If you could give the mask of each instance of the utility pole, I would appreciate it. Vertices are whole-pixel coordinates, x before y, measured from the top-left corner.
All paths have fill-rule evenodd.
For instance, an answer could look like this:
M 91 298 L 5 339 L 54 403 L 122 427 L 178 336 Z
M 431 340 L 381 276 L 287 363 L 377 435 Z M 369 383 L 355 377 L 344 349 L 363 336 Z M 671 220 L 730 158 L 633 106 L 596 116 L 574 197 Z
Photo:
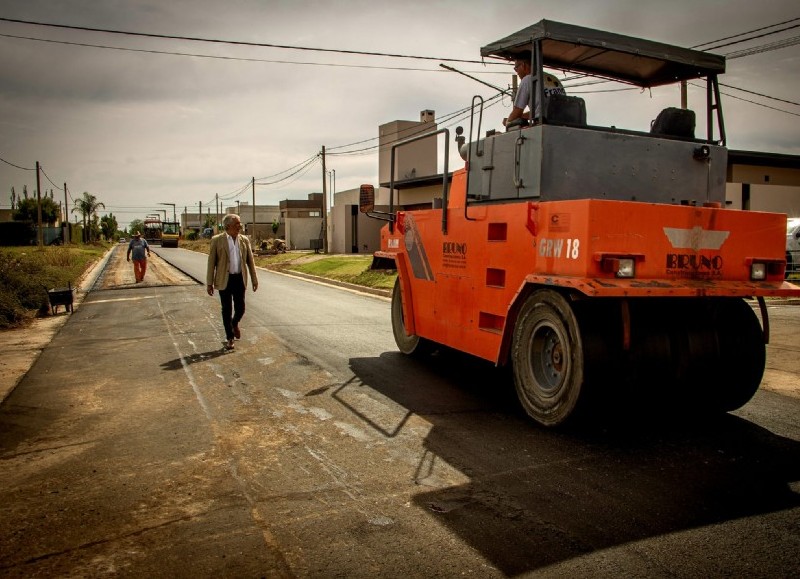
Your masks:
M 219 198 L 218 194 L 215 194 L 215 204 L 216 216 L 214 228 L 214 233 L 215 235 L 218 231 L 218 227 L 220 219 L 219 202 Z
M 199 202 L 199 213 L 198 220 L 199 228 L 202 234 L 203 225 L 202 220 L 202 202 Z
M 255 240 L 256 222 L 256 217 L 255 194 L 255 180 L 253 176 L 252 181 L 252 201 L 253 207 L 252 211 L 253 221 L 253 229 L 250 234 L 250 238 L 254 241 Z
M 327 221 L 327 201 L 326 170 L 325 148 L 324 144 L 321 149 L 322 169 L 323 200 L 322 207 L 322 222 L 323 244 L 323 253 L 328 254 L 328 244 Z
M 42 216 L 41 199 L 40 176 L 40 165 L 37 160 L 36 165 L 37 198 L 38 229 L 38 244 L 39 248 L 43 248 L 43 239 Z
M 64 186 L 64 199 L 65 217 L 63 222 L 65 227 L 64 238 L 64 243 L 70 243 L 70 225 L 68 219 L 69 206 L 68 205 L 68 196 L 67 185 L 65 181 Z

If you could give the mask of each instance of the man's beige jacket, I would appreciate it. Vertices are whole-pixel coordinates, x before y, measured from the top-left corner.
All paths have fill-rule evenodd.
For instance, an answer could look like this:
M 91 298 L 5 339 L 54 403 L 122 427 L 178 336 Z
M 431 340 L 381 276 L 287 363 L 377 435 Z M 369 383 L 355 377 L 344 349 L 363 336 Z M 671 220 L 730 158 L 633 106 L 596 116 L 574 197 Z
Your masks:
M 228 270 L 229 262 L 227 234 L 223 232 L 213 237 L 210 246 L 207 269 L 206 284 L 212 285 L 218 290 L 226 290 L 229 274 Z M 240 250 L 244 288 L 248 287 L 248 270 L 253 279 L 257 281 L 257 276 L 252 249 L 249 239 L 241 234 L 237 234 L 237 243 Z

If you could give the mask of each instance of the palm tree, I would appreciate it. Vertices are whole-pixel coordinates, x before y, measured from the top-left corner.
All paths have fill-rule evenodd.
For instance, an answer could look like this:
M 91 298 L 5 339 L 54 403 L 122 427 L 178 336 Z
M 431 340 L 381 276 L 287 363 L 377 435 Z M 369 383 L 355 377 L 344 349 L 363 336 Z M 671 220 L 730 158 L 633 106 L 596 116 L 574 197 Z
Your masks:
M 75 200 L 75 206 L 72 211 L 81 213 L 83 219 L 84 237 L 86 237 L 87 227 L 90 218 L 95 217 L 98 209 L 101 208 L 106 209 L 103 203 L 97 201 L 97 197 L 86 192 L 84 192 L 82 198 Z M 89 237 L 89 241 L 91 241 L 91 231 L 88 229 Z

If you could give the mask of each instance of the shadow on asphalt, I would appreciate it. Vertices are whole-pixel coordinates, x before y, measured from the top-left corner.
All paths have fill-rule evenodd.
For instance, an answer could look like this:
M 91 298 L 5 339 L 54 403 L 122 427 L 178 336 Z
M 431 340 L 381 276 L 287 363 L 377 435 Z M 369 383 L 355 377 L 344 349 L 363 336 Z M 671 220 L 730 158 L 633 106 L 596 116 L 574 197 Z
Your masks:
M 482 554 L 508 576 L 542 568 L 595 551 L 707 525 L 800 506 L 800 497 L 788 485 L 800 478 L 800 443 L 778 436 L 750 422 L 728 414 L 702 419 L 648 409 L 635 411 L 624 405 L 611 405 L 565 429 L 545 429 L 528 420 L 517 402 L 509 373 L 475 358 L 447 351 L 421 362 L 393 351 L 376 358 L 356 358 L 349 361 L 356 378 L 338 388 L 333 396 L 383 436 L 396 437 L 412 414 L 420 415 L 432 424 L 417 472 L 419 478 L 432 471 L 431 461 L 443 460 L 470 478 L 469 484 L 417 494 L 413 502 Z M 376 390 L 402 407 L 393 424 L 346 404 L 345 389 L 365 386 Z
M 177 358 L 161 364 L 161 370 L 178 370 L 182 369 L 184 364 L 190 365 L 199 362 L 204 362 L 227 354 L 230 352 L 221 348 L 219 349 L 190 355 L 183 358 Z

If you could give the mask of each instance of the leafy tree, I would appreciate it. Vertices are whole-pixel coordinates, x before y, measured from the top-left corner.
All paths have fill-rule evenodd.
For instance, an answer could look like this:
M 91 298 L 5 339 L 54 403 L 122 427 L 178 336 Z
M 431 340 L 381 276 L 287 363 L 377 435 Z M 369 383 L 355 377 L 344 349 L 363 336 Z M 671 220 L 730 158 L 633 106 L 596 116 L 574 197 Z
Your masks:
M 144 229 L 144 222 L 140 219 L 135 219 L 130 222 L 128 230 L 132 236 L 136 231 L 143 233 Z
M 116 218 L 112 213 L 103 216 L 100 220 L 100 226 L 103 235 L 106 240 L 112 240 L 117 232 L 118 226 Z
M 99 218 L 97 214 L 93 214 L 89 227 L 89 233 L 90 241 L 93 241 L 99 239 L 101 234 L 101 227 Z
M 278 235 L 277 234 L 279 227 L 279 223 L 277 219 L 275 219 L 272 223 L 271 227 L 274 235 Z
M 11 190 L 11 210 L 15 209 L 17 197 L 16 194 L 14 187 L 12 185 Z
M 12 214 L 12 218 L 16 221 L 30 221 L 36 223 L 38 222 L 38 206 L 37 199 L 33 197 L 27 197 L 17 200 L 17 207 Z M 45 194 L 41 199 L 42 217 L 42 223 L 51 225 L 55 223 L 60 215 L 60 208 L 56 202 Z
M 97 223 L 97 210 L 101 207 L 105 209 L 104 204 L 98 201 L 96 196 L 92 195 L 85 191 L 81 198 L 75 200 L 75 206 L 72 211 L 82 214 L 84 231 L 88 233 L 88 241 L 92 241 L 94 232 L 99 230 Z M 95 225 L 90 230 L 87 225 Z M 94 223 L 91 222 L 93 218 Z
M 212 228 L 212 229 L 216 227 L 216 216 L 213 216 L 209 214 L 207 214 L 204 220 L 203 228 Z

